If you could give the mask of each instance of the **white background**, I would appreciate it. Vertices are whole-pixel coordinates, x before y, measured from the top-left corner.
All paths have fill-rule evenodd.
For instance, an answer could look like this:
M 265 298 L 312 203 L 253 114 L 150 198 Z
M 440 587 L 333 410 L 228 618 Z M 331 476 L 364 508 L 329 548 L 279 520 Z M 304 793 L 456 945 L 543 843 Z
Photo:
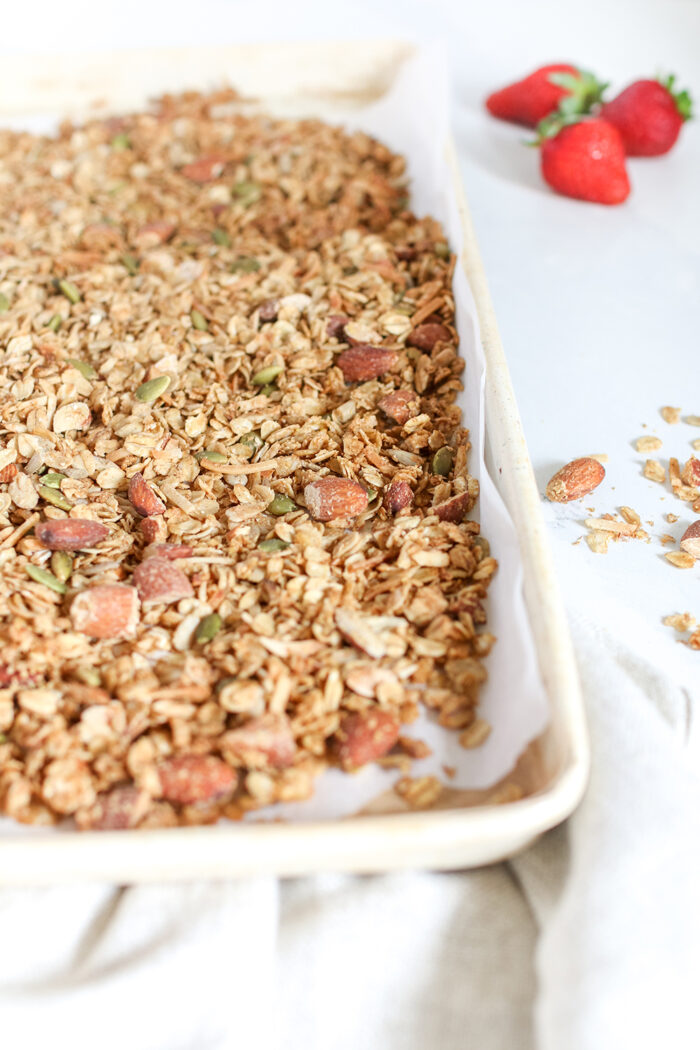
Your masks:
M 547 61 L 569 60 L 593 70 L 618 89 L 636 77 L 671 71 L 700 94 L 700 4 L 694 0 L 566 3 L 493 0 L 487 3 L 407 0 L 319 2 L 212 0 L 154 2 L 75 0 L 69 5 L 43 2 L 5 11 L 2 50 L 27 53 L 269 40 L 386 36 L 444 40 L 451 60 L 453 119 L 465 181 L 535 470 L 542 489 L 553 469 L 574 456 L 603 451 L 610 456 L 607 481 L 586 504 L 602 514 L 626 503 L 654 522 L 651 543 L 613 544 L 607 556 L 592 554 L 584 544 L 570 545 L 583 532 L 581 507 L 545 507 L 567 604 L 581 600 L 595 607 L 610 631 L 637 639 L 639 647 L 680 681 L 697 680 L 700 654 L 687 651 L 660 619 L 669 613 L 689 610 L 700 618 L 700 570 L 678 571 L 667 563 L 657 537 L 665 532 L 680 537 L 689 509 L 640 475 L 642 460 L 630 443 L 643 433 L 658 433 L 665 441 L 658 457 L 686 458 L 700 429 L 663 424 L 657 409 L 667 403 L 700 416 L 700 126 L 687 124 L 676 149 L 666 158 L 630 162 L 633 193 L 625 205 L 607 209 L 554 196 L 539 179 L 537 152 L 521 145 L 528 133 L 487 117 L 481 101 L 489 91 Z M 669 510 L 682 515 L 677 526 L 668 526 L 661 516 Z

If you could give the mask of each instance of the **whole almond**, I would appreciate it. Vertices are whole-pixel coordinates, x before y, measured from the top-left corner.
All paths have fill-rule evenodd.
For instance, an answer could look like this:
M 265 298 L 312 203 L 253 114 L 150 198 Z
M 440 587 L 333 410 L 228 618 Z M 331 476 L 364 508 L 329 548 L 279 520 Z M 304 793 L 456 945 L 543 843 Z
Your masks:
M 185 805 L 223 799 L 232 795 L 236 787 L 238 778 L 236 772 L 222 759 L 209 755 L 185 754 L 166 759 L 158 765 L 156 770 L 160 786 L 160 797 L 175 803 Z
M 432 508 L 441 521 L 456 522 L 461 522 L 465 515 L 473 504 L 473 500 L 468 491 L 456 495 Z
M 141 563 L 135 570 L 133 576 L 133 581 L 138 591 L 139 598 L 144 605 L 160 603 L 170 604 L 192 596 L 193 591 L 188 577 L 168 559 L 163 557 L 151 557 Z
M 163 543 L 154 543 L 145 548 L 142 554 L 144 560 L 155 557 L 160 557 L 169 560 L 175 560 L 183 558 L 190 558 L 193 554 L 193 548 L 185 544 Z
M 452 341 L 452 336 L 448 328 L 444 325 L 440 323 L 423 323 L 415 328 L 409 335 L 407 339 L 407 344 L 415 347 L 424 351 L 431 352 L 438 342 L 448 342 Z
M 103 523 L 90 519 L 67 518 L 38 523 L 35 528 L 35 535 L 43 547 L 55 551 L 75 551 L 88 549 L 95 546 L 107 537 L 109 530 Z
M 306 506 L 310 514 L 315 520 L 325 522 L 338 518 L 358 515 L 365 510 L 369 502 L 367 492 L 360 484 L 350 479 L 332 476 L 327 476 L 307 485 L 304 490 Z
M 146 813 L 151 801 L 148 793 L 132 784 L 115 786 L 107 792 L 99 794 L 93 806 L 76 814 L 76 822 L 81 829 L 102 830 L 122 830 L 135 827 Z
M 695 558 L 700 558 L 700 520 L 696 520 L 687 528 L 680 541 L 680 547 Z
M 363 382 L 380 377 L 393 368 L 398 361 L 398 356 L 395 351 L 360 343 L 344 351 L 338 358 L 336 363 L 343 373 L 346 382 Z
M 266 714 L 261 717 L 252 719 L 241 726 L 225 733 L 221 740 L 221 751 L 235 764 L 241 764 L 247 768 L 285 768 L 293 764 L 296 748 L 295 739 L 288 719 L 284 715 Z
M 419 398 L 416 391 L 401 389 L 388 394 L 379 401 L 378 406 L 389 418 L 401 425 L 405 424 L 408 420 L 417 414 L 419 406 Z
M 395 714 L 381 709 L 376 709 L 366 713 L 354 712 L 346 715 L 342 720 L 338 731 L 331 742 L 331 751 L 345 769 L 353 769 L 373 761 L 385 755 L 397 742 L 400 730 L 400 722 Z
M 579 458 L 565 465 L 550 479 L 546 489 L 547 498 L 551 501 L 558 502 L 567 502 L 580 499 L 594 490 L 602 481 L 605 476 L 605 470 L 601 463 L 594 459 L 588 458 Z
M 106 584 L 87 589 L 79 593 L 73 601 L 70 611 L 74 629 L 95 639 L 115 639 L 133 636 L 139 621 L 139 598 L 136 588 L 125 584 Z
M 141 473 L 136 473 L 130 478 L 128 489 L 128 498 L 135 510 L 143 517 L 148 517 L 161 514 L 167 509 L 165 504 L 156 494 L 152 488 L 146 481 Z
M 389 485 L 385 492 L 383 500 L 383 505 L 387 513 L 394 515 L 412 504 L 414 498 L 412 489 L 409 483 L 403 480 L 396 480 Z

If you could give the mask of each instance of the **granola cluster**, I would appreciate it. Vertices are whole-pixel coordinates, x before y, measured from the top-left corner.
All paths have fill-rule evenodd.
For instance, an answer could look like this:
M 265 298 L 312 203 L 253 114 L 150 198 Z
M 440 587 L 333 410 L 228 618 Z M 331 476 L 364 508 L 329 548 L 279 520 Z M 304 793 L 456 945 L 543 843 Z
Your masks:
M 308 798 L 318 774 L 331 763 L 350 770 L 383 757 L 425 753 L 400 731 L 425 705 L 443 725 L 463 732 L 472 726 L 492 635 L 476 629 L 485 623 L 484 600 L 496 564 L 470 515 L 479 487 L 468 471 L 469 442 L 455 401 L 461 386 L 451 282 L 454 261 L 436 221 L 418 218 L 408 209 L 403 160 L 377 141 L 311 120 L 291 121 L 246 113 L 232 92 L 163 99 L 148 113 L 61 129 L 55 138 L 0 131 L 0 572 L 0 811 L 27 823 L 50 823 L 71 815 L 82 828 L 150 827 L 209 822 L 273 803 Z M 415 791 L 400 790 L 422 807 L 438 794 L 431 780 Z

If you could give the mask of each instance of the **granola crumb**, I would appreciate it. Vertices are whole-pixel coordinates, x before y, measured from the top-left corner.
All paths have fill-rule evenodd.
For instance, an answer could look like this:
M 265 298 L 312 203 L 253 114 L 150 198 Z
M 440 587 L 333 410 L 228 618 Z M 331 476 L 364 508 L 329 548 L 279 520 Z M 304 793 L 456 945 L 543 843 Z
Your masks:
M 637 439 L 635 443 L 636 450 L 639 452 L 644 452 L 655 451 L 661 448 L 663 444 L 662 440 L 655 436 L 644 436 Z
M 689 631 L 696 626 L 696 618 L 689 612 L 673 614 L 665 617 L 663 621 L 664 625 L 673 627 L 676 631 L 681 632 Z
M 681 407 L 664 406 L 660 409 L 660 413 L 665 422 L 672 424 L 677 424 L 680 420 Z
M 459 741 L 462 748 L 469 749 L 476 748 L 482 745 L 490 735 L 492 726 L 484 719 L 478 718 L 466 729 L 460 734 Z
M 432 807 L 443 792 L 443 785 L 439 779 L 433 776 L 426 776 L 417 778 L 403 777 L 394 784 L 394 790 L 398 796 L 404 800 L 411 809 L 426 809 Z
M 644 476 L 650 480 L 660 483 L 666 482 L 666 472 L 661 463 L 656 460 L 650 459 L 646 459 L 643 472 Z

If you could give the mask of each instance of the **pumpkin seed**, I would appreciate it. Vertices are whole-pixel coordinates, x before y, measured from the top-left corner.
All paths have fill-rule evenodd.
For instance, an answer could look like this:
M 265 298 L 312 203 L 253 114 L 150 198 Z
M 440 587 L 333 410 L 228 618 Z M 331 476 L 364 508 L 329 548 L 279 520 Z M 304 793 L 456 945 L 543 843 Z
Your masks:
M 252 376 L 251 381 L 254 385 L 263 386 L 270 384 L 284 371 L 283 366 L 273 365 L 265 368 L 259 371 Z
M 96 687 L 100 686 L 101 682 L 100 672 L 96 668 L 86 665 L 81 665 L 75 669 L 74 674 L 77 678 L 89 686 Z
M 71 509 L 73 505 L 61 491 L 57 488 L 42 484 L 39 488 L 39 494 L 49 503 L 60 509 L 67 511 Z
M 119 133 L 111 140 L 111 148 L 116 151 L 122 151 L 131 148 L 131 143 L 127 133 Z
M 47 324 L 46 327 L 55 333 L 59 331 L 62 321 L 61 315 L 55 314 L 51 318 Z
M 273 499 L 267 507 L 267 512 L 276 516 L 281 516 L 291 512 L 297 510 L 298 508 L 294 501 L 286 495 L 278 493 Z
M 437 242 L 434 246 L 434 251 L 437 256 L 443 259 L 448 260 L 451 256 L 451 251 L 449 245 L 445 242 Z
M 81 298 L 81 292 L 75 284 L 67 280 L 59 280 L 57 283 L 57 287 L 66 298 L 73 304 L 75 304 L 79 302 Z
M 136 389 L 135 394 L 136 399 L 143 403 L 148 403 L 152 402 L 165 392 L 170 385 L 171 380 L 169 375 L 161 375 L 143 383 Z
M 238 438 L 238 443 L 250 448 L 254 452 L 258 451 L 264 444 L 263 440 L 257 432 L 250 432 Z
M 211 613 L 203 618 L 200 622 L 195 632 L 195 641 L 203 643 L 210 641 L 214 638 L 221 628 L 222 622 L 220 615 L 217 613 Z
M 243 180 L 233 185 L 232 191 L 233 193 L 246 207 L 258 201 L 262 194 L 262 189 L 258 184 L 250 180 Z
M 250 257 L 243 257 L 233 262 L 230 268 L 230 272 L 235 273 L 249 273 L 256 272 L 261 269 L 261 264 L 257 259 Z
M 60 489 L 61 482 L 65 479 L 66 475 L 58 472 L 49 472 L 42 476 L 42 484 L 51 488 Z
M 72 367 L 79 371 L 82 376 L 87 380 L 94 380 L 97 376 L 97 371 L 88 363 L 74 358 L 70 358 L 66 360 Z
M 227 462 L 227 457 L 223 454 L 215 450 L 210 450 L 209 449 L 200 451 L 195 454 L 195 458 L 199 460 L 206 459 L 213 462 L 222 463 Z
M 193 309 L 190 313 L 190 318 L 194 328 L 200 331 L 208 331 L 208 323 L 206 319 L 200 311 Z
M 443 476 L 447 476 L 451 472 L 454 458 L 452 450 L 449 447 L 445 446 L 436 451 L 432 459 L 431 467 L 432 473 Z
M 55 576 L 60 582 L 64 583 L 71 577 L 73 566 L 73 560 L 67 552 L 58 550 L 53 552 L 50 561 L 51 567 Z
M 6 295 L 0 292 L 0 314 L 7 312 L 10 308 L 10 304 L 9 300 Z
M 51 572 L 33 564 L 27 564 L 25 567 L 28 574 L 33 580 L 48 587 L 55 592 L 59 594 L 65 594 L 67 590 L 66 585 L 54 576 Z
M 258 545 L 258 550 L 265 552 L 277 552 L 286 549 L 290 546 L 290 543 L 284 541 L 278 538 L 272 538 L 260 542 Z
M 212 239 L 216 245 L 227 247 L 231 247 L 231 240 L 228 234 L 225 230 L 216 227 L 212 232 Z
M 376 489 L 372 487 L 366 487 L 366 491 L 368 499 L 368 502 L 372 502 L 376 498 L 378 493 Z
M 140 261 L 134 256 L 130 254 L 125 254 L 120 260 L 130 276 L 135 276 L 138 272 Z

